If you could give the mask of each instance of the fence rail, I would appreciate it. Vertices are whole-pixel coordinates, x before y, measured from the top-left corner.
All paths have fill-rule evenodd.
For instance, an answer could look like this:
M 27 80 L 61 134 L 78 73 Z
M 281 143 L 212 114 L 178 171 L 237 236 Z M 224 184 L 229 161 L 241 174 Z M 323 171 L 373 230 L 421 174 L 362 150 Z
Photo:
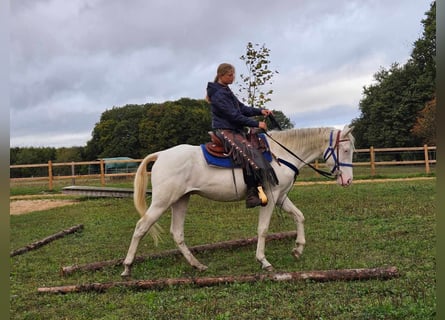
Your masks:
M 13 182 L 47 181 L 49 190 L 53 190 L 54 181 L 71 179 L 74 185 L 76 179 L 99 179 L 102 186 L 105 186 L 107 178 L 113 179 L 119 177 L 131 177 L 135 175 L 134 167 L 120 172 L 116 171 L 112 172 L 106 169 L 106 164 L 115 163 L 139 163 L 144 159 L 106 160 L 101 159 L 96 161 L 74 162 L 67 162 L 55 163 L 51 161 L 43 164 L 28 164 L 10 165 L 10 183 Z M 354 166 L 370 167 L 370 176 L 376 175 L 376 166 L 382 166 L 405 165 L 420 165 L 424 166 L 425 174 L 431 173 L 431 165 L 436 164 L 436 146 L 429 146 L 425 145 L 421 147 L 393 148 L 377 148 L 371 147 L 367 149 L 356 149 L 354 157 L 367 160 L 368 161 L 354 161 Z M 44 173 L 38 176 L 20 177 L 12 177 L 11 170 L 28 169 L 34 169 L 37 168 L 44 168 Z M 76 174 L 76 167 L 84 167 L 88 166 L 88 174 Z M 395 160 L 387 161 L 384 156 L 391 153 L 396 154 L 396 158 L 400 158 L 403 160 Z M 64 167 L 65 171 L 70 171 L 70 174 L 54 174 L 55 169 L 59 167 Z M 325 164 L 317 160 L 312 164 L 318 168 L 322 168 Z M 96 168 L 98 172 L 91 173 L 91 168 Z M 416 160 L 404 159 L 402 158 L 410 157 L 414 157 Z M 377 156 L 378 154 L 384 160 L 379 160 Z

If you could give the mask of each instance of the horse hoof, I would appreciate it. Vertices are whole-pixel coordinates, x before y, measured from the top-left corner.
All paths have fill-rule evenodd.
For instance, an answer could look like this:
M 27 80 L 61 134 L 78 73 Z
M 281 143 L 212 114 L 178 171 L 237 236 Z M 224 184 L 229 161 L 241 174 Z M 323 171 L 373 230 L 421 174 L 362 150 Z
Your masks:
M 263 271 L 264 270 L 268 272 L 273 272 L 274 271 L 274 267 L 272 265 L 268 265 L 270 266 L 263 267 Z
M 293 251 L 292 249 L 292 255 L 295 259 L 299 259 L 300 258 L 302 253 L 297 250 L 298 249 L 294 249 Z
M 205 265 L 201 265 L 203 264 L 196 266 L 195 267 L 195 268 L 202 272 L 203 271 L 205 271 L 209 268 Z
M 263 269 L 266 270 L 268 272 L 273 272 L 275 270 L 274 267 L 270 266 L 267 267 Z
M 126 279 L 130 278 L 131 274 L 131 271 L 129 267 L 128 266 L 124 266 L 124 270 L 121 274 L 121 277 L 125 279 Z

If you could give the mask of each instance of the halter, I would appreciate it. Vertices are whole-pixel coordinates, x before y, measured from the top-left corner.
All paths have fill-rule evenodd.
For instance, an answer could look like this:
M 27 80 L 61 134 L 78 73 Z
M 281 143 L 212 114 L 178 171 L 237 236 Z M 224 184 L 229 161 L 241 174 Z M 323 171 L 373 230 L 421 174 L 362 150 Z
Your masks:
M 329 145 L 325 152 L 324 153 L 323 157 L 326 162 L 331 156 L 334 160 L 334 165 L 330 173 L 334 175 L 334 176 L 338 176 L 341 175 L 342 171 L 341 171 L 340 167 L 344 166 L 349 167 L 353 167 L 353 163 L 348 163 L 340 162 L 339 159 L 339 143 L 349 141 L 349 139 L 340 139 L 340 136 L 341 130 L 338 130 L 334 145 L 333 142 L 333 131 L 334 133 L 333 129 L 330 133 L 330 138 Z
M 330 142 L 328 147 L 324 153 L 323 157 L 325 161 L 332 156 L 334 160 L 334 165 L 333 169 L 329 172 L 321 170 L 306 162 L 282 144 L 276 140 L 270 135 L 266 132 L 264 132 L 268 137 L 280 146 L 290 154 L 315 171 L 324 177 L 332 179 L 342 175 L 340 168 L 342 166 L 353 167 L 353 163 L 344 163 L 339 161 L 339 143 L 349 141 L 349 139 L 340 139 L 341 130 L 338 131 L 335 143 L 333 146 L 333 129 L 330 133 Z M 279 157 L 278 161 L 286 165 L 290 168 L 295 171 L 295 178 L 298 174 L 298 169 L 294 166 L 289 166 L 287 161 L 285 161 Z M 337 155 L 335 155 L 335 151 L 337 148 Z

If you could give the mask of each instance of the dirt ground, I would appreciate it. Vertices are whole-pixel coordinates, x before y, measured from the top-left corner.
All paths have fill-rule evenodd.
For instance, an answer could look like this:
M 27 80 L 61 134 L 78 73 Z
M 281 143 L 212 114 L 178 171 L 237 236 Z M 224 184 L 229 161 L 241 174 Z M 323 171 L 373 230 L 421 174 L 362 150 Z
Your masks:
M 70 200 L 52 199 L 37 199 L 33 200 L 27 199 L 25 200 L 18 200 L 10 201 L 10 215 L 17 215 L 29 213 L 31 212 L 45 210 L 58 207 L 75 204 L 77 201 Z

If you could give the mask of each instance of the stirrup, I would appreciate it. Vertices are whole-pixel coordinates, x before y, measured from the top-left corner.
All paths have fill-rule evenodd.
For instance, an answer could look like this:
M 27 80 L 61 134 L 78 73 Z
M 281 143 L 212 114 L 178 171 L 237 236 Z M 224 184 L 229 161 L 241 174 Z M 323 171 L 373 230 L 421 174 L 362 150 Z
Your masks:
M 263 190 L 262 186 L 259 186 L 257 187 L 258 191 L 258 196 L 261 201 L 261 206 L 266 206 L 268 202 L 267 196 L 266 195 Z

